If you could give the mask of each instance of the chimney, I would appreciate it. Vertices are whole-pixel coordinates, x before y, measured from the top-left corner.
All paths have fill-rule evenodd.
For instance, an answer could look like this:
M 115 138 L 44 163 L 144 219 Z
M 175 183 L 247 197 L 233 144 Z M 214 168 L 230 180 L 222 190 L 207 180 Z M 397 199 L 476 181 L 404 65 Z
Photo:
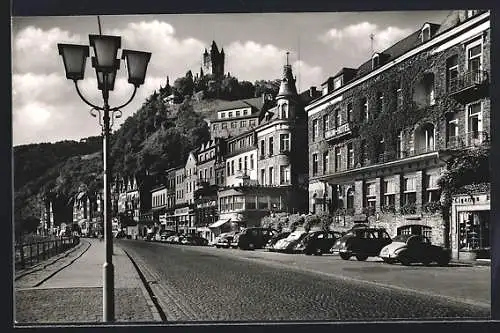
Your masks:
M 316 88 L 315 86 L 311 86 L 309 90 L 310 94 L 310 97 L 313 98 L 316 96 Z

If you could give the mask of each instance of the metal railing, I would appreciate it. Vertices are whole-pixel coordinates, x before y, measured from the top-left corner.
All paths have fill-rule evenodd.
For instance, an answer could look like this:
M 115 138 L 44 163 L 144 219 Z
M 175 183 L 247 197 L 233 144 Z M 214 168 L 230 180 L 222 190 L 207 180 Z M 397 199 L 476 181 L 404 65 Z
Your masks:
M 489 142 L 489 136 L 488 132 L 480 131 L 471 132 L 456 136 L 449 137 L 446 142 L 446 148 L 452 149 L 469 147 L 476 146 L 480 145 L 484 143 Z
M 76 236 L 70 236 L 68 237 L 55 237 L 51 239 L 39 241 L 27 242 L 15 245 L 15 269 L 23 269 L 39 263 L 63 252 L 79 244 L 80 238 Z
M 464 72 L 460 74 L 455 78 L 448 80 L 448 93 L 452 94 L 480 85 L 484 83 L 488 80 L 488 72 L 480 70 L 478 71 L 470 71 Z

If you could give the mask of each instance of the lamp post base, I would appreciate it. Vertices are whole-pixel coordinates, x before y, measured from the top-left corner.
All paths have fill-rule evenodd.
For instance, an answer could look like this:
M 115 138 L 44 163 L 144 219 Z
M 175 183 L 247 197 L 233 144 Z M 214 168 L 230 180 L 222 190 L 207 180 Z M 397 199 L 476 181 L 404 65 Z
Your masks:
M 114 264 L 106 262 L 103 266 L 103 322 L 111 322 L 115 321 L 114 294 Z

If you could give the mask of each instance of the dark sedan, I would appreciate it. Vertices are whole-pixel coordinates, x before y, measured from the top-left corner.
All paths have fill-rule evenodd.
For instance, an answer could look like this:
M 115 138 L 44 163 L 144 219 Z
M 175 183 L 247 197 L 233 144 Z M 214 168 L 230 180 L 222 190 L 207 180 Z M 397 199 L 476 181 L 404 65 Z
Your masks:
M 234 237 L 232 241 L 231 246 L 245 250 L 251 250 L 263 248 L 272 237 L 277 234 L 277 231 L 271 228 L 252 227 L 241 230 L 238 234 L 237 233 Z
M 295 251 L 309 255 L 321 255 L 329 251 L 336 241 L 336 240 L 341 238 L 342 234 L 338 232 L 321 230 L 317 231 L 309 232 L 295 247 Z
M 424 265 L 428 265 L 434 262 L 441 266 L 446 266 L 450 260 L 450 255 L 449 251 L 440 246 L 432 245 L 430 241 L 427 237 L 420 235 L 399 235 L 394 238 L 392 243 L 383 248 L 380 253 L 380 257 L 387 263 L 392 263 L 399 262 L 404 265 L 409 265 L 412 263 L 423 263 Z
M 383 228 L 360 227 L 358 228 L 353 228 L 341 238 L 335 242 L 334 246 L 331 248 L 331 252 L 335 254 L 338 253 L 343 260 L 348 260 L 354 255 L 358 261 L 363 261 L 370 257 L 379 256 L 381 249 L 392 242 L 391 238 Z

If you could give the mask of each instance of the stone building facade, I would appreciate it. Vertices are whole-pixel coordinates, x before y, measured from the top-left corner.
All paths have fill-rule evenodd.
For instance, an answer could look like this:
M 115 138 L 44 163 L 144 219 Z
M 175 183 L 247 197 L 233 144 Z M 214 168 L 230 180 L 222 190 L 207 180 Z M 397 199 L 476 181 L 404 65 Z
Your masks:
M 309 142 L 309 208 L 311 212 L 325 211 L 336 216 L 338 223 L 368 222 L 386 226 L 391 236 L 403 233 L 417 233 L 426 235 L 436 244 L 449 245 L 450 231 L 449 221 L 444 221 L 438 211 L 440 196 L 438 180 L 446 165 L 445 161 L 453 151 L 486 144 L 489 140 L 490 110 L 488 86 L 490 71 L 490 44 L 489 11 L 454 11 L 441 25 L 425 23 L 422 28 L 382 52 L 374 53 L 373 57 L 356 69 L 345 68 L 326 82 L 322 96 L 307 106 Z

